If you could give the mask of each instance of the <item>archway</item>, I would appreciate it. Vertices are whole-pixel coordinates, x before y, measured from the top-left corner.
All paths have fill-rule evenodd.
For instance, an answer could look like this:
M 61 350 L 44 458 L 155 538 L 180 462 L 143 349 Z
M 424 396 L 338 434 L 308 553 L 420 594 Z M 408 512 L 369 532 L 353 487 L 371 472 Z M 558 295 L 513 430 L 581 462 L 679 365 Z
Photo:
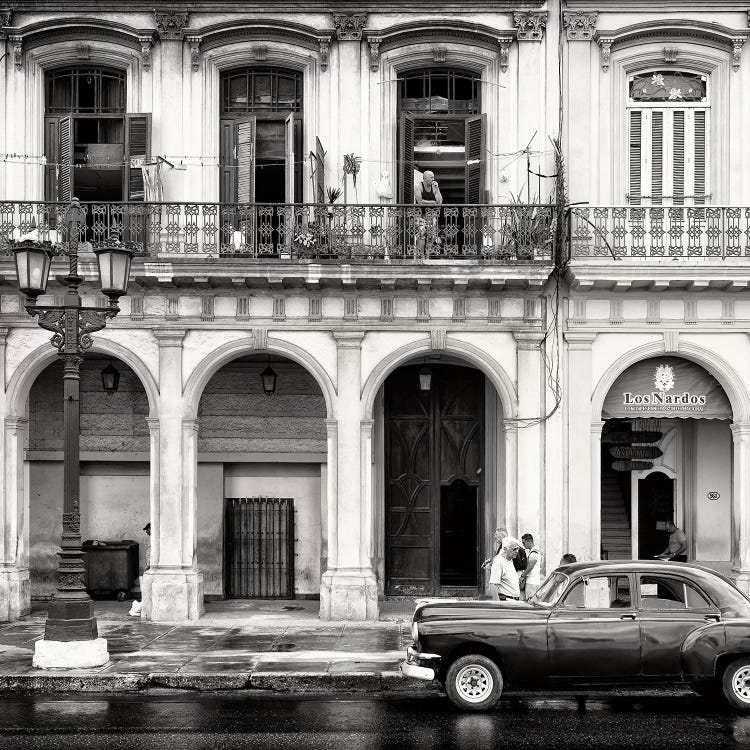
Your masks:
M 235 352 L 235 356 L 212 370 L 201 391 L 198 404 L 197 469 L 197 556 L 206 599 L 299 598 L 319 598 L 321 573 L 325 570 L 325 514 L 327 474 L 327 401 L 314 375 L 300 364 L 277 354 Z
M 662 355 L 639 360 L 623 370 L 608 389 L 602 408 L 600 524 L 602 558 L 649 559 L 666 549 L 668 541 L 667 524 L 671 520 L 687 534 L 687 557 L 729 573 L 732 560 L 732 436 L 730 425 L 734 411 L 726 392 L 716 378 L 699 364 L 683 357 Z

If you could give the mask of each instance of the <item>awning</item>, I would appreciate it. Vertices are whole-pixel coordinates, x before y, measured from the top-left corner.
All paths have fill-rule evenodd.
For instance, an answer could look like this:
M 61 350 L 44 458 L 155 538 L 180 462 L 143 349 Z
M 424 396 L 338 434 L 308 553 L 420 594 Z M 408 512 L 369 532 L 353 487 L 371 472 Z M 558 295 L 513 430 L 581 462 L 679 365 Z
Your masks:
M 602 419 L 647 417 L 676 418 L 732 419 L 732 409 L 724 390 L 716 379 L 704 369 L 691 361 L 676 357 L 656 357 L 634 364 L 618 377 L 605 398 L 602 415 Z

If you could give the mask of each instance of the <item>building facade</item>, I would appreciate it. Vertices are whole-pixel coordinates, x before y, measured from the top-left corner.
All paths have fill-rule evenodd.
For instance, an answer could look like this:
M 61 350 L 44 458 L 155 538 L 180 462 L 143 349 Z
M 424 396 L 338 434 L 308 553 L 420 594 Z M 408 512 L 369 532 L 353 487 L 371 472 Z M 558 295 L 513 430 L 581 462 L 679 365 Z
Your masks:
M 306 3 L 164 3 L 156 9 L 136 0 L 122 13 L 82 0 L 69 4 L 12 2 L 1 14 L 7 55 L 0 61 L 1 245 L 27 238 L 78 249 L 86 302 L 97 303 L 94 248 L 114 239 L 135 250 L 131 283 L 120 314 L 96 335 L 84 365 L 81 404 L 81 533 L 85 540 L 137 539 L 145 563 L 144 522 L 151 521 L 150 566 L 143 578 L 144 613 L 152 620 L 197 619 L 207 598 L 318 597 L 323 618 L 373 619 L 385 597 L 482 596 L 488 587 L 481 570 L 496 527 L 535 535 L 550 571 L 565 551 L 583 558 L 652 556 L 666 545 L 665 523 L 673 519 L 688 532 L 690 557 L 728 573 L 749 590 L 750 350 L 749 346 L 750 155 L 740 135 L 750 126 L 748 8 L 729 2 L 548 2 L 324 3 L 312 13 Z M 0 415 L 4 423 L 0 502 L 0 620 L 18 617 L 54 589 L 62 503 L 62 384 L 55 349 L 23 307 L 8 254 L 0 290 Z M 439 183 L 443 205 L 417 205 L 421 173 L 430 170 Z M 99 373 L 110 363 L 121 373 L 117 393 L 104 393 Z M 71 199 L 80 200 L 84 218 L 72 220 Z

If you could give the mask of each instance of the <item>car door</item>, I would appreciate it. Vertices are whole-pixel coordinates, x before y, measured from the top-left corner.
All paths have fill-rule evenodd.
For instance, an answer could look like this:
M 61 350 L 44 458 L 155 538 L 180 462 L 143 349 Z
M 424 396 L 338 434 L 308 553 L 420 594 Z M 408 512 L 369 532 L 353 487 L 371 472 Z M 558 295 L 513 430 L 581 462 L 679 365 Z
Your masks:
M 584 682 L 626 682 L 636 679 L 640 672 L 640 631 L 632 596 L 632 578 L 631 574 L 613 573 L 608 575 L 584 577 L 574 581 L 548 619 L 548 648 L 551 681 L 557 683 Z
M 639 573 L 637 577 L 637 594 L 638 618 L 641 631 L 642 653 L 642 667 L 644 676 L 655 680 L 677 678 L 682 674 L 680 650 L 685 637 L 693 630 L 721 619 L 719 609 L 699 587 L 681 576 Z

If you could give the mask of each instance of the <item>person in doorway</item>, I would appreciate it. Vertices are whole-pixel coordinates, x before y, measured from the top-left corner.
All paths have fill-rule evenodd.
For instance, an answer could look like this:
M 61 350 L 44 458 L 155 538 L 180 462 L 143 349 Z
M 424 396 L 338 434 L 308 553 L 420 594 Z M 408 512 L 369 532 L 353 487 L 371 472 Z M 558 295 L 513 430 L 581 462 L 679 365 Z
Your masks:
M 569 564 L 576 563 L 577 559 L 575 555 L 571 553 L 567 553 L 562 556 L 559 565 L 561 566 Z
M 668 545 L 664 551 L 654 557 L 670 561 L 687 562 L 687 538 L 685 532 L 676 526 L 673 522 L 669 521 L 666 525 L 666 529 L 669 535 Z
M 434 178 L 434 173 L 427 169 L 422 175 L 422 181 L 415 184 L 415 203 L 422 205 L 440 205 L 444 202 L 437 182 Z
M 149 538 L 146 545 L 146 551 L 145 566 L 144 570 L 147 570 L 150 566 L 150 545 L 151 525 L 149 521 L 143 528 Z M 129 616 L 139 617 L 141 616 L 142 608 L 142 600 L 134 600 L 129 611 Z M 142 582 L 142 575 L 141 580 Z
M 497 527 L 494 533 L 492 554 L 482 564 L 482 568 L 486 569 L 490 567 L 494 559 L 501 549 L 503 539 L 508 536 L 507 530 L 503 527 Z
M 534 540 L 532 534 L 526 533 L 521 538 L 523 546 L 527 551 L 527 564 L 525 569 L 519 576 L 519 584 L 522 594 L 523 600 L 529 600 L 534 594 L 538 588 L 541 582 L 541 554 L 538 548 L 534 544 Z
M 502 541 L 501 550 L 493 560 L 491 569 L 490 582 L 494 587 L 498 600 L 503 601 L 509 599 L 520 600 L 519 578 L 513 562 L 521 546 L 517 539 L 506 536 Z
M 416 218 L 415 259 L 428 256 L 434 247 L 439 247 L 440 243 L 437 208 L 424 212 L 424 216 Z M 421 174 L 421 179 L 415 180 L 414 191 L 414 198 L 416 204 L 432 207 L 440 206 L 443 201 L 438 184 L 434 179 L 434 173 L 428 170 Z

